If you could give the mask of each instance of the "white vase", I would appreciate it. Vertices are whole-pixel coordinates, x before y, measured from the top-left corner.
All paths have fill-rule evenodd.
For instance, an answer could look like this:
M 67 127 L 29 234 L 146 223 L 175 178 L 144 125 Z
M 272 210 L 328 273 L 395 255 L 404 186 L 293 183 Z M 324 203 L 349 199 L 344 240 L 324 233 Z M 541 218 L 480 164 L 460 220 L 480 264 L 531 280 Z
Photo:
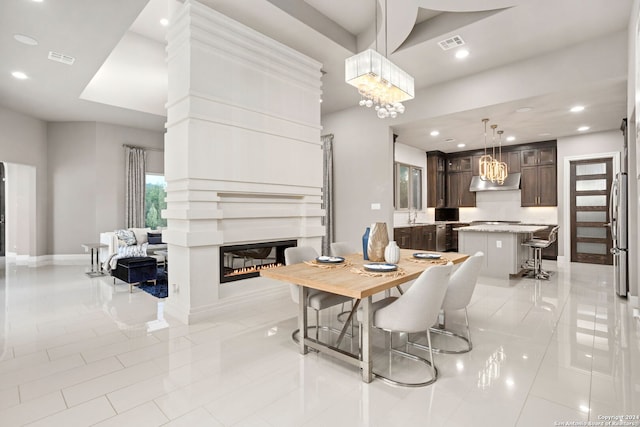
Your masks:
M 400 249 L 398 245 L 397 245 L 395 241 L 391 241 L 385 248 L 384 257 L 386 262 L 392 264 L 397 264 L 400 259 Z

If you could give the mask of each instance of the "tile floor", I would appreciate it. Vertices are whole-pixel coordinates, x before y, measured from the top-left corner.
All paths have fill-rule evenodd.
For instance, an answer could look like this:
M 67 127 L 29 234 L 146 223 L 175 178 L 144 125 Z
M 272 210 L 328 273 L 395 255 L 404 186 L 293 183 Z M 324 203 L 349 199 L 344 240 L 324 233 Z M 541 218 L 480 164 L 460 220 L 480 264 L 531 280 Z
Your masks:
M 83 266 L 51 266 L 36 268 L 8 265 L 0 275 L 0 426 L 30 425 L 39 426 L 286 426 L 555 426 L 570 420 L 575 425 L 605 425 L 602 416 L 640 416 L 640 321 L 632 317 L 632 306 L 612 293 L 612 267 L 575 264 L 546 266 L 557 271 L 547 283 L 526 279 L 507 281 L 480 280 L 469 309 L 474 351 L 463 355 L 436 355 L 440 376 L 434 385 L 422 388 L 399 388 L 377 381 L 364 385 L 356 369 L 319 354 L 299 355 L 289 336 L 295 325 L 296 308 L 284 292 L 281 298 L 220 313 L 208 321 L 186 326 L 162 314 L 162 302 L 139 290 L 129 294 L 127 285 L 113 287 L 109 279 L 85 277 Z M 460 316 L 448 316 L 448 326 L 457 328 Z M 629 419 L 625 425 L 640 426 L 640 420 Z M 334 321 L 336 313 L 328 313 L 324 321 Z M 408 368 L 402 374 L 420 373 Z

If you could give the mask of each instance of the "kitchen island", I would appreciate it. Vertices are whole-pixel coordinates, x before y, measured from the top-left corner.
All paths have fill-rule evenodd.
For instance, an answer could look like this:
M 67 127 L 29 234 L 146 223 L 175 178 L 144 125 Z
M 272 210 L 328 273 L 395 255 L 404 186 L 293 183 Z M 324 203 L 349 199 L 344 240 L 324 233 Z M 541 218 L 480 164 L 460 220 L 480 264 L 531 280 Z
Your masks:
M 528 247 L 522 245 L 522 243 L 530 240 L 532 233 L 545 229 L 547 226 L 508 224 L 482 224 L 458 228 L 459 234 L 459 252 L 471 255 L 481 250 L 485 255 L 483 267 L 480 272 L 481 275 L 499 278 L 508 278 L 512 275 L 518 275 L 523 271 L 522 267 L 531 256 Z

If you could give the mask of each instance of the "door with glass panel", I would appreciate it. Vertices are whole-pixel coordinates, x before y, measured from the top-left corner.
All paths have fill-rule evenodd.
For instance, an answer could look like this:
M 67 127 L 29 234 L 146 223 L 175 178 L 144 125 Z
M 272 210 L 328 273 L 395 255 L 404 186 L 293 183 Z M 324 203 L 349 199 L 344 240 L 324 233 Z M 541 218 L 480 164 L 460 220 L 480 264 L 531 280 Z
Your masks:
M 610 221 L 609 214 L 610 190 L 613 177 L 612 164 L 612 158 L 602 158 L 570 162 L 571 186 L 570 202 L 571 228 L 571 261 L 576 262 L 613 265 L 613 257 L 610 251 L 612 247 L 612 241 L 610 231 L 606 224 Z

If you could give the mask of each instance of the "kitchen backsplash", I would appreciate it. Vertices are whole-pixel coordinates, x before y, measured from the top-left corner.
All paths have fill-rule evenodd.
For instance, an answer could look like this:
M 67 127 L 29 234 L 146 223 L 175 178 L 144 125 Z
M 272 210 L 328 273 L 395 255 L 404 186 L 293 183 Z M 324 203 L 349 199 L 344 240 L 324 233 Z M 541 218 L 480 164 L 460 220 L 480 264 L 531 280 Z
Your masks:
M 476 208 L 459 208 L 459 218 L 460 222 L 469 222 L 479 220 L 515 220 L 531 224 L 558 224 L 558 211 L 557 207 L 534 207 L 524 208 L 520 206 L 520 191 L 494 191 L 480 192 L 476 193 Z M 435 208 L 429 208 L 424 211 L 418 212 L 416 222 L 434 222 Z M 408 224 L 408 213 L 405 211 L 394 213 L 394 224 L 396 227 Z

